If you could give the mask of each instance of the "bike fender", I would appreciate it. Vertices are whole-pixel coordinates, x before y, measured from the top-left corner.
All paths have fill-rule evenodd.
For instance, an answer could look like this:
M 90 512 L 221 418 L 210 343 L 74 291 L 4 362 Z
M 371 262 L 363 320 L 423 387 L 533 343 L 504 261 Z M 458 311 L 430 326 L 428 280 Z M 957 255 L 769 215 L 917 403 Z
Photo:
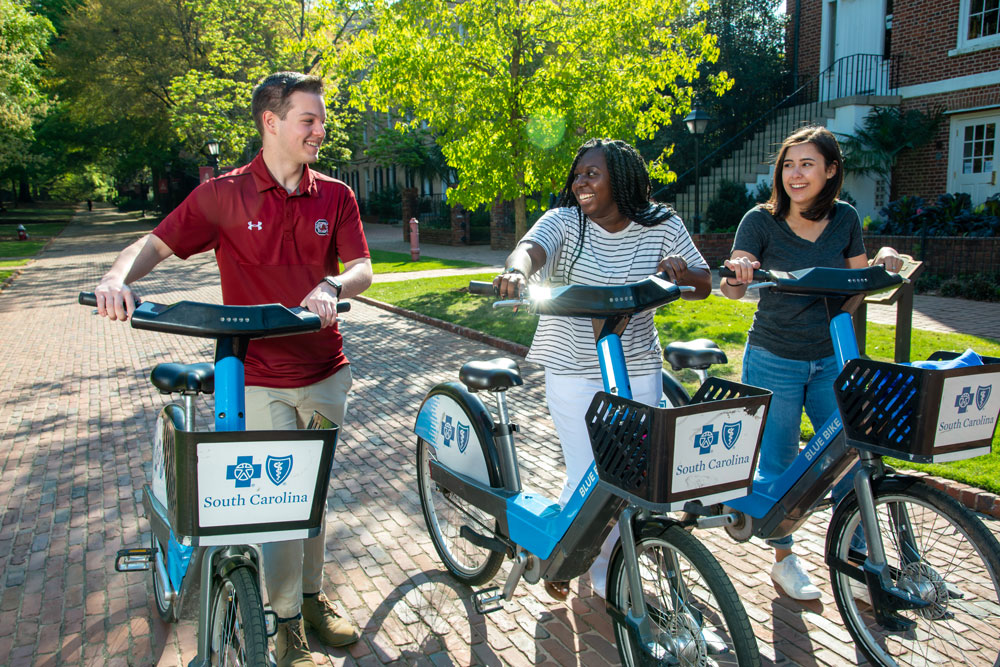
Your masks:
M 497 487 L 503 486 L 497 449 L 493 435 L 493 421 L 492 416 L 479 397 L 468 391 L 461 383 L 450 382 L 435 385 L 425 398 L 418 412 L 414 432 L 421 438 L 434 447 L 438 461 L 448 468 L 488 486 Z
M 907 475 L 890 475 L 874 480 L 872 486 L 873 495 L 877 496 L 880 491 L 888 493 L 904 491 L 920 480 Z M 836 506 L 830 519 L 829 526 L 833 526 L 850 505 L 857 504 L 856 492 L 852 489 Z M 832 531 L 828 531 L 825 540 L 825 552 L 828 558 L 831 553 L 833 536 Z

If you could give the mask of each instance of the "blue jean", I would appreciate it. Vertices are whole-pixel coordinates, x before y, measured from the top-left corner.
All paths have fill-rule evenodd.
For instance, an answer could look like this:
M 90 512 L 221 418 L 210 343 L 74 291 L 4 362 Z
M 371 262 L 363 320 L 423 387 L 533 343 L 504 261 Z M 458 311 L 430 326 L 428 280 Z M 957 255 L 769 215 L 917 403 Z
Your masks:
M 759 458 L 755 479 L 772 481 L 789 468 L 798 454 L 801 428 L 801 418 L 803 407 L 812 423 L 819 428 L 837 408 L 833 385 L 840 370 L 835 355 L 812 361 L 803 361 L 783 358 L 761 347 L 747 344 L 743 359 L 742 382 L 767 389 L 773 393 L 763 433 Z M 792 534 L 781 538 L 767 540 L 767 544 L 777 549 L 790 549 L 794 541 Z M 839 500 L 850 488 L 850 475 L 834 489 L 835 500 Z

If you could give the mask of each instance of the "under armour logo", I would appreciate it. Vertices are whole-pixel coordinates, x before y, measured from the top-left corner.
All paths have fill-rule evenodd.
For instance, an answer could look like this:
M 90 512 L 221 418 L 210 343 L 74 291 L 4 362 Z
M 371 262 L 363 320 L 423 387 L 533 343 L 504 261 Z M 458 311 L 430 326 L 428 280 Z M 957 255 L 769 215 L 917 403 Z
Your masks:
M 254 221 L 248 221 L 248 230 L 262 230 L 262 221 L 252 222 Z

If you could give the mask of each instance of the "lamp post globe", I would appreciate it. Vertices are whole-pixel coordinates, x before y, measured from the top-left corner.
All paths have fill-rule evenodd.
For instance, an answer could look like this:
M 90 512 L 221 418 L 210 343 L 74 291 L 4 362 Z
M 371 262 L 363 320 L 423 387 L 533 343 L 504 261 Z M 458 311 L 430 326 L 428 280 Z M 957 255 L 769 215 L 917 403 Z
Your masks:
M 699 138 L 706 130 L 712 119 L 711 115 L 696 104 L 684 119 L 687 129 L 695 137 L 695 210 L 692 228 L 695 233 L 701 232 L 700 211 L 700 173 Z

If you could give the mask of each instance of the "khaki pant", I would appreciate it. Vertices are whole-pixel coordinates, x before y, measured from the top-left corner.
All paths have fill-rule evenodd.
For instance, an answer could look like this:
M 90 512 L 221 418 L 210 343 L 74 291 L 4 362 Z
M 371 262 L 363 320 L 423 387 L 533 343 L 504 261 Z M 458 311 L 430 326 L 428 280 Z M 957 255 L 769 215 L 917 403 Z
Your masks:
M 315 384 L 300 388 L 284 389 L 249 386 L 245 388 L 246 424 L 248 430 L 288 430 L 304 428 L 315 410 L 339 425 L 343 425 L 352 378 L 350 366 L 344 366 L 337 373 Z M 309 539 L 269 543 L 263 545 L 265 580 L 271 607 L 280 618 L 292 618 L 300 613 L 303 593 L 315 593 L 321 590 L 325 556 L 326 512 L 325 506 L 319 535 Z

